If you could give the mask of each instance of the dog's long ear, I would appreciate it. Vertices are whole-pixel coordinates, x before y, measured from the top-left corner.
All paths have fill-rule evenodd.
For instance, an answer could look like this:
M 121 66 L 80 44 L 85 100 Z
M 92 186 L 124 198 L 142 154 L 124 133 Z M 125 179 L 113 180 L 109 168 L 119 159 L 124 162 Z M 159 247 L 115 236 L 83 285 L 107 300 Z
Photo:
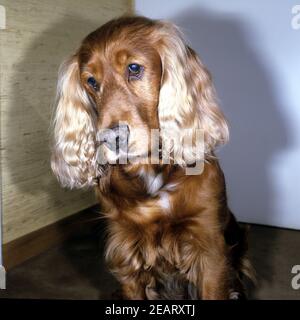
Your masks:
M 57 104 L 53 121 L 53 128 L 54 140 L 52 153 L 51 166 L 53 171 L 63 186 L 74 188 L 79 188 L 94 185 L 97 174 L 95 156 L 95 132 L 92 109 L 89 97 L 80 84 L 80 78 L 77 57 L 75 56 L 63 63 L 60 69 L 59 74 L 57 90 Z
M 162 131 L 168 133 L 162 138 L 168 140 L 167 134 L 171 134 L 173 138 L 182 135 L 183 130 L 195 138 L 195 131 L 202 131 L 204 136 L 204 153 L 209 156 L 217 145 L 227 142 L 228 138 L 228 127 L 224 117 L 216 102 L 215 92 L 210 75 L 193 50 L 186 45 L 180 32 L 177 27 L 169 23 L 161 22 L 159 28 L 161 37 L 157 46 L 161 57 L 163 71 L 158 110 L 160 125 Z M 192 162 L 195 158 L 195 154 L 193 150 L 186 150 L 183 143 L 170 143 L 170 147 L 175 155 L 185 154 L 186 160 Z M 187 159 L 190 157 L 194 159 Z

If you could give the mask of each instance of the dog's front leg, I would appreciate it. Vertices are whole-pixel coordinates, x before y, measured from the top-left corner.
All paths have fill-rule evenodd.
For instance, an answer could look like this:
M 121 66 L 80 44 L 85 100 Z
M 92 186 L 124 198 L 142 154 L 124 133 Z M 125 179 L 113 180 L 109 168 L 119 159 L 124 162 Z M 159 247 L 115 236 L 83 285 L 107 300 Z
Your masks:
M 202 276 L 200 280 L 200 284 L 201 298 L 204 300 L 225 300 L 229 299 L 229 278 L 231 270 L 228 265 L 226 257 L 221 255 L 212 256 L 208 255 L 203 258 L 202 271 Z
M 142 300 L 146 299 L 145 290 L 145 288 L 141 282 L 140 284 L 140 279 L 138 278 L 131 278 L 130 280 L 126 279 L 122 284 L 122 288 L 123 298 L 127 300 Z
M 182 272 L 186 273 L 187 280 L 197 288 L 198 294 L 198 298 L 206 300 L 223 300 L 229 298 L 229 283 L 230 275 L 232 275 L 232 271 L 226 255 L 226 250 L 224 246 L 224 241 L 216 236 L 211 242 L 206 240 L 210 237 L 205 237 L 206 241 L 200 240 L 194 241 L 182 241 L 180 251 L 181 255 L 180 259 L 181 263 L 178 266 L 181 271 Z
M 145 275 L 143 270 L 134 270 L 131 264 L 119 266 L 110 264 L 110 269 L 120 283 L 122 291 L 122 299 L 129 300 L 143 300 L 147 298 L 146 295 Z

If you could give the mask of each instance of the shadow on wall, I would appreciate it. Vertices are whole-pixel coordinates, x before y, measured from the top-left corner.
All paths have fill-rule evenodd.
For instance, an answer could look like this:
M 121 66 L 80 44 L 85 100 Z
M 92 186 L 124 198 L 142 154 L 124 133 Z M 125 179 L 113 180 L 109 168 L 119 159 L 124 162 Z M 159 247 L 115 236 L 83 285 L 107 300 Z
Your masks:
M 272 219 L 271 204 L 274 198 L 268 167 L 274 155 L 287 148 L 288 142 L 287 132 L 280 114 L 280 109 L 270 83 L 268 74 L 259 59 L 251 48 L 240 22 L 225 16 L 214 15 L 209 12 L 197 9 L 191 9 L 172 19 L 176 24 L 180 26 L 190 42 L 192 47 L 197 51 L 202 60 L 212 73 L 218 96 L 221 102 L 221 106 L 229 122 L 231 138 L 229 143 L 220 153 L 221 162 L 225 173 L 228 189 L 229 203 L 239 220 L 246 222 L 271 223 Z M 266 252 L 262 252 L 263 260 L 253 260 L 259 279 L 272 280 L 272 247 Z M 260 244 L 253 239 L 251 245 L 259 248 Z M 273 237 L 272 241 L 273 245 L 277 241 Z
M 62 61 L 72 54 L 85 36 L 100 25 L 75 16 L 67 17 L 38 34 L 34 40 L 23 54 L 23 59 L 14 67 L 10 87 L 10 94 L 12 98 L 9 108 L 8 121 L 13 125 L 7 126 L 7 145 L 13 147 L 7 152 L 9 157 L 8 172 L 12 186 L 21 193 L 22 197 L 18 200 L 26 206 L 30 198 L 38 197 L 41 201 L 41 207 L 36 203 L 26 211 L 31 210 L 31 219 L 35 219 L 34 214 L 41 216 L 41 212 L 46 206 L 52 208 L 62 207 L 67 204 L 75 208 L 77 203 L 85 198 L 87 203 L 93 204 L 92 193 L 63 190 L 54 177 L 50 168 L 50 146 L 49 139 L 51 135 L 50 128 L 50 121 L 53 111 L 55 96 L 58 68 Z

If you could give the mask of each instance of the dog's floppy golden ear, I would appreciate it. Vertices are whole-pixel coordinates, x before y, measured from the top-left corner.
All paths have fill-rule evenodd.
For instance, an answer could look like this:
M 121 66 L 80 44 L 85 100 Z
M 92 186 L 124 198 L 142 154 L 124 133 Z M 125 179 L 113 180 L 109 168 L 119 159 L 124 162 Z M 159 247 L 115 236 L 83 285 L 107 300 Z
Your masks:
M 216 97 L 210 74 L 204 66 L 194 51 L 186 45 L 180 32 L 177 27 L 170 23 L 162 22 L 159 27 L 161 37 L 158 46 L 159 53 L 162 61 L 163 73 L 159 101 L 158 111 L 161 130 L 170 133 L 173 137 L 176 136 L 180 137 L 184 128 L 193 136 L 198 128 L 203 130 L 204 138 L 204 151 L 206 155 L 210 155 L 216 146 L 227 142 L 229 134 L 228 131 L 228 126 L 223 114 L 216 103 Z M 184 147 L 182 143 L 170 145 L 175 155 L 184 153 L 188 156 L 195 156 L 193 150 L 179 150 Z M 162 138 L 169 139 L 166 136 Z
M 63 186 L 74 188 L 79 188 L 94 185 L 96 176 L 95 145 L 95 130 L 93 120 L 93 116 L 89 98 L 80 83 L 79 72 L 77 57 L 75 56 L 63 63 L 60 69 L 59 74 L 57 90 L 57 104 L 53 124 L 54 143 L 51 162 L 51 166 L 53 171 Z

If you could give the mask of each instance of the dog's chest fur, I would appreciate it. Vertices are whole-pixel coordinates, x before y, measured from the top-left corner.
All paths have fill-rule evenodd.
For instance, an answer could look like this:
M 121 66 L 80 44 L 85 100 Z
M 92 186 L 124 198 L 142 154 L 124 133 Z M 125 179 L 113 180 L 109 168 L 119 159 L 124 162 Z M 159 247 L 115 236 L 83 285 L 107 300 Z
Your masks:
M 110 210 L 107 214 L 109 225 L 110 235 L 108 242 L 106 257 L 112 270 L 117 269 L 118 276 L 144 272 L 145 286 L 155 287 L 155 292 L 160 291 L 159 297 L 168 297 L 171 292 L 173 298 L 186 297 L 187 291 L 191 297 L 192 284 L 182 274 L 187 274 L 195 259 L 199 259 L 202 249 L 210 246 L 205 242 L 212 237 L 206 235 L 213 229 L 210 225 L 216 225 L 215 216 L 209 218 L 201 215 L 201 205 L 205 206 L 205 199 L 209 198 L 212 202 L 214 198 L 205 194 L 201 202 L 201 194 L 197 194 L 197 190 L 201 185 L 201 179 L 197 180 L 195 185 L 194 180 L 187 177 L 179 178 L 176 172 L 172 172 L 173 180 L 165 171 L 156 171 L 152 169 L 143 168 L 135 173 L 134 178 L 123 179 L 119 176 L 112 177 L 111 181 L 117 183 L 105 199 L 109 198 L 109 206 Z M 193 201 L 194 197 L 199 200 L 200 205 Z M 195 238 L 197 238 L 197 249 L 195 245 Z M 149 288 L 149 295 L 153 294 Z M 121 181 L 126 185 L 121 185 Z M 114 265 L 110 264 L 112 260 Z

